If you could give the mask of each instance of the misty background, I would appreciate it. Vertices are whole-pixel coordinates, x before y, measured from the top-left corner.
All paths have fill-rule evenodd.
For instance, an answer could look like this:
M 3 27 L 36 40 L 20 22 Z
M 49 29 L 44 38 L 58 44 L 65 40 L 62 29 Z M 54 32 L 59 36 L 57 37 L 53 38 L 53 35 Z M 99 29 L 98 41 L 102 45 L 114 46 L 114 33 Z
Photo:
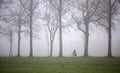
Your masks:
M 64 50 L 63 52 L 64 56 L 72 56 L 73 49 L 76 49 L 77 51 L 77 55 L 79 56 L 83 56 L 84 52 L 84 43 L 83 43 L 84 41 L 82 37 L 83 36 L 82 33 L 81 33 L 77 30 L 75 30 L 71 28 L 71 29 L 68 30 L 63 33 L 63 41 L 64 45 L 63 46 Z M 107 51 L 108 53 L 107 46 L 107 39 L 106 39 L 107 37 L 106 32 L 96 28 L 92 29 L 91 30 L 90 39 L 89 44 L 90 42 L 89 47 L 89 55 L 92 56 L 100 56 L 102 57 L 107 56 Z M 48 46 L 46 40 L 47 42 L 47 40 L 44 34 L 43 35 L 41 33 L 41 39 L 34 39 L 33 43 L 34 49 L 34 56 L 38 57 L 41 56 L 48 56 Z M 120 30 L 118 29 L 117 31 L 119 32 L 113 32 L 112 41 L 113 41 L 112 46 L 112 55 L 117 57 L 120 56 Z M 0 41 L 0 56 L 9 56 L 9 41 L 5 38 L 1 38 Z M 24 56 L 28 56 L 29 54 L 29 37 L 24 37 L 23 35 L 23 38 L 21 40 L 21 55 Z M 59 50 L 58 45 L 59 47 L 58 42 L 58 35 L 56 35 L 55 39 L 53 52 L 53 56 L 58 56 L 58 52 Z M 17 55 L 17 36 L 14 36 L 13 54 L 14 56 Z M 97 36 L 97 40 L 96 38 Z
M 62 20 L 63 22 L 63 24 L 69 24 L 71 25 L 66 28 L 62 28 L 62 34 L 63 52 L 63 56 L 70 57 L 71 57 L 74 49 L 76 50 L 77 56 L 83 56 L 84 54 L 84 37 L 83 33 L 76 28 L 76 24 L 72 21 L 70 16 L 71 16 L 73 9 L 71 12 L 71 10 L 66 14 L 64 15 Z M 103 57 L 107 56 L 108 52 L 108 39 L 107 32 L 101 27 L 94 25 L 96 24 L 90 24 L 93 26 L 90 26 L 89 31 L 89 44 L 88 55 L 91 56 L 99 57 Z M 51 43 L 48 43 L 49 39 L 49 33 L 47 29 L 46 28 L 45 23 L 40 16 L 34 23 L 38 25 L 33 26 L 38 37 L 34 38 L 33 39 L 33 56 L 38 57 L 46 57 L 50 55 L 50 49 L 49 44 Z M 112 31 L 112 56 L 117 57 L 119 57 L 120 55 L 120 27 L 118 21 L 116 26 L 117 26 L 115 31 Z M 22 33 L 21 34 L 21 44 L 20 55 L 25 57 L 28 56 L 29 56 L 30 47 L 29 40 L 30 39 L 28 34 Z M 9 56 L 9 54 L 10 46 L 9 48 L 10 43 L 8 39 L 4 35 L 0 34 L 0 56 Z M 54 41 L 53 50 L 52 56 L 53 55 L 55 57 L 59 55 L 59 32 L 57 29 Z M 13 38 L 13 46 L 12 53 L 13 51 L 13 56 L 17 56 L 18 48 L 18 38 L 17 33 L 14 33 Z M 41 16 L 43 16 L 45 9 L 43 5 L 41 3 L 40 7 L 39 5 L 37 10 L 36 8 L 36 11 L 39 10 L 37 14 Z M 18 0 L 14 1 L 13 2 L 10 6 L 10 10 L 16 10 L 16 5 L 14 4 L 18 2 L 16 1 Z M 4 25 L 2 21 L 0 21 L 0 25 Z M 6 14 L 8 12 L 9 14 L 9 10 L 5 10 Z M 119 14 L 118 17 L 120 16 Z M 4 14 L 4 11 L 3 12 Z

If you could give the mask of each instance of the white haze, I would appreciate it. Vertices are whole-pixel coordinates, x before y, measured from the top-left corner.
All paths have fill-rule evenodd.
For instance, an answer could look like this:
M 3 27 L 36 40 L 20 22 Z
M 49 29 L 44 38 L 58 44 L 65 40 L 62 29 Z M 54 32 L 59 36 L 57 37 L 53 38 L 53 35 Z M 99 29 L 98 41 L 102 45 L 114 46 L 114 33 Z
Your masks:
M 79 31 L 75 29 L 75 30 L 71 28 L 67 29 L 69 30 L 63 32 L 63 55 L 66 56 L 72 56 L 73 49 L 75 49 L 77 51 L 77 55 L 79 56 L 83 56 L 84 52 L 84 40 L 82 32 Z M 106 32 L 101 29 L 94 27 L 95 28 L 91 28 L 89 40 L 89 56 L 98 56 L 102 57 L 107 56 L 108 51 L 107 46 L 107 38 L 108 40 Z M 41 34 L 41 39 L 34 39 L 33 42 L 33 50 L 34 56 L 39 57 L 44 57 L 48 56 L 48 47 L 47 40 L 44 34 Z M 118 27 L 118 30 L 112 33 L 113 34 L 112 39 L 112 55 L 117 57 L 120 56 L 120 31 Z M 5 38 L 1 38 L 0 41 L 0 56 L 8 56 L 9 54 L 9 41 Z M 28 56 L 29 54 L 29 37 L 22 36 L 21 43 L 21 56 Z M 58 32 L 55 38 L 53 52 L 53 56 L 58 56 L 59 52 L 59 47 Z M 17 33 L 14 37 L 13 48 L 13 55 L 16 56 L 17 54 Z
M 84 37 L 83 33 L 76 29 L 70 28 L 67 30 L 63 30 L 63 55 L 69 57 L 67 56 L 72 56 L 73 49 L 75 49 L 77 52 L 77 56 L 83 56 L 84 52 L 84 40 L 83 36 Z M 89 53 L 88 51 L 89 56 L 98 56 L 102 57 L 107 56 L 108 50 L 107 46 L 108 42 L 107 38 L 108 40 L 107 34 L 104 30 L 99 28 L 99 27 L 92 26 L 91 28 L 90 26 L 90 30 L 89 45 Z M 40 38 L 42 39 L 33 39 L 33 52 L 34 56 L 39 57 L 44 57 L 48 56 L 48 52 L 50 51 L 50 49 L 48 50 L 48 45 L 45 33 L 45 31 L 41 30 L 37 33 L 40 33 Z M 112 32 L 112 55 L 116 57 L 120 56 L 120 25 L 115 32 Z M 0 37 L 0 56 L 9 56 L 9 43 L 8 39 L 4 38 L 5 37 Z M 29 54 L 29 36 L 24 36 L 22 33 L 21 44 L 21 48 L 20 53 L 21 51 L 21 56 L 28 56 Z M 53 56 L 58 56 L 59 52 L 59 42 L 58 31 L 55 37 L 53 52 Z M 17 34 L 14 35 L 13 46 L 13 55 L 16 56 L 17 54 L 17 45 L 18 47 L 17 40 Z M 67 17 L 63 19 L 65 19 L 68 18 L 66 19 L 70 18 L 69 14 L 64 17 Z M 39 23 L 42 21 L 37 22 Z M 43 10 L 44 12 L 44 9 Z M 41 13 L 42 15 L 42 12 Z

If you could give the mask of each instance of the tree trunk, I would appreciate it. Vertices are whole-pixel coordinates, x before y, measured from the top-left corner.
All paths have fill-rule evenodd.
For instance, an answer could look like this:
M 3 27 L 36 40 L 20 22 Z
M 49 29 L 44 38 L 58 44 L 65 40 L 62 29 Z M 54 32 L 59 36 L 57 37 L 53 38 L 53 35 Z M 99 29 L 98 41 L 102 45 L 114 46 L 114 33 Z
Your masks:
M 112 57 L 111 50 L 111 29 L 109 27 L 108 39 L 108 57 Z
M 89 40 L 89 36 L 88 27 L 90 26 L 86 25 L 86 32 L 84 33 L 85 35 L 85 42 L 84 46 L 85 44 L 84 49 L 84 56 L 87 57 L 88 57 L 88 48 Z
M 30 52 L 29 56 L 32 57 L 33 57 L 33 47 L 32 44 L 33 46 L 32 42 L 33 44 L 32 39 L 33 41 L 32 34 L 33 34 L 32 31 L 32 21 L 33 9 L 32 11 L 33 0 L 30 0 L 31 4 L 30 2 Z
M 53 40 L 50 40 L 51 44 L 50 42 L 51 45 L 50 48 L 51 46 L 50 55 L 52 58 L 53 46 Z
M 20 40 L 21 40 L 20 36 L 21 32 L 20 33 L 21 29 L 20 25 L 19 24 L 18 36 L 18 57 L 20 57 Z
M 12 50 L 13 40 L 13 36 L 11 31 L 10 34 L 10 46 L 9 55 L 11 58 L 12 54 Z
M 88 57 L 88 50 L 89 38 L 89 8 L 88 10 L 89 4 L 89 0 L 86 0 L 87 7 L 87 11 L 85 21 L 84 20 L 85 24 L 85 34 L 84 32 L 85 36 L 85 41 L 84 54 L 85 57 Z
M 109 57 L 113 56 L 111 54 L 111 0 L 109 0 L 109 19 L 108 24 L 109 22 L 108 31 L 108 57 Z
M 20 15 L 18 16 L 19 20 L 18 31 L 18 57 L 20 57 L 20 48 L 21 36 L 20 38 L 21 30 L 21 20 Z
M 62 49 L 63 49 L 62 46 L 62 23 L 61 18 L 62 17 L 61 14 L 62 9 L 61 11 L 62 7 L 62 0 L 59 0 L 59 5 L 60 3 L 59 10 L 59 57 L 62 57 L 63 56 Z

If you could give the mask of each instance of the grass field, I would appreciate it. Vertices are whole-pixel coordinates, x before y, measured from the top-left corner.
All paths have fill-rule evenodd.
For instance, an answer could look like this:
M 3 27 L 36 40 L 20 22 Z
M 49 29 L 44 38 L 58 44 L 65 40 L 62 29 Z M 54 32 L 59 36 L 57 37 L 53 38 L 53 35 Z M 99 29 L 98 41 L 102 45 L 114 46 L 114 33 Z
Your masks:
M 120 58 L 0 58 L 0 73 L 120 73 Z

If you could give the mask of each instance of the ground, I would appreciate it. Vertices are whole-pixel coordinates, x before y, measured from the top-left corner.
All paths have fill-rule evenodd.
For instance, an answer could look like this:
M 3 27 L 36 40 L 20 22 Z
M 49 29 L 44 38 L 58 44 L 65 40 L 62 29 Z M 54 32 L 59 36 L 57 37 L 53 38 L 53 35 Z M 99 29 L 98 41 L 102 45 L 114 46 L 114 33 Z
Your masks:
M 0 73 L 120 73 L 120 58 L 0 58 Z

